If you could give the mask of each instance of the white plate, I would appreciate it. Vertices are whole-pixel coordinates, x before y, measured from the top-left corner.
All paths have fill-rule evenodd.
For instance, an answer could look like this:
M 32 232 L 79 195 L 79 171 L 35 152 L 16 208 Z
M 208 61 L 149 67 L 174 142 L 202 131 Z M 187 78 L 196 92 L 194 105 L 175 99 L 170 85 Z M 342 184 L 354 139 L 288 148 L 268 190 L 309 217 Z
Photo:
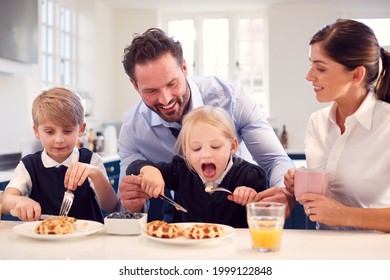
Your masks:
M 40 221 L 31 222 L 27 222 L 14 226 L 13 230 L 18 234 L 28 237 L 36 239 L 45 240 L 59 240 L 70 239 L 90 235 L 99 231 L 103 229 L 103 224 L 94 221 L 86 220 L 78 220 L 74 223 L 76 224 L 76 228 L 75 232 L 70 234 L 56 235 L 51 235 L 39 234 L 35 233 L 35 227 Z
M 151 240 L 163 243 L 174 245 L 197 245 L 201 244 L 208 243 L 220 240 L 233 236 L 236 232 L 236 231 L 233 227 L 225 225 L 219 224 L 214 224 L 212 225 L 217 225 L 222 227 L 224 229 L 224 233 L 222 236 L 214 238 L 198 239 L 190 239 L 182 236 L 175 238 L 159 238 L 148 235 L 144 229 L 142 233 L 146 238 L 147 238 Z M 186 229 L 186 227 L 190 227 L 196 224 L 203 224 L 201 223 L 175 223 L 178 225 L 184 226 Z

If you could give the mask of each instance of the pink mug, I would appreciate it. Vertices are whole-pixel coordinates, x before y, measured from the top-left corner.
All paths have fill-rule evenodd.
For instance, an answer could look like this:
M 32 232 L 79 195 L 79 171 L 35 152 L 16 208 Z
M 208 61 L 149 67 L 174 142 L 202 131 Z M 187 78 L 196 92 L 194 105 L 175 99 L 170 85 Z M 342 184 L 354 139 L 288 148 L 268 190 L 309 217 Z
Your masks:
M 295 197 L 299 197 L 301 194 L 308 193 L 313 193 L 325 195 L 327 191 L 329 182 L 329 172 L 323 169 L 304 168 L 302 167 L 300 168 L 296 168 L 294 178 L 294 193 Z

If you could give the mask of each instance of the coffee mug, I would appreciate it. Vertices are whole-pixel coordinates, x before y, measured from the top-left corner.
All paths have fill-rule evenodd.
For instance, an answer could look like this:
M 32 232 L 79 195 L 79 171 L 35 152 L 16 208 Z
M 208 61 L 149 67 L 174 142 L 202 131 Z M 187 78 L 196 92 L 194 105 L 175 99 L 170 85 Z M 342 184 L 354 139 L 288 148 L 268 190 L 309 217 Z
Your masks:
M 329 179 L 329 172 L 323 169 L 305 168 L 302 167 L 295 170 L 294 181 L 294 193 L 295 197 L 299 197 L 302 193 L 313 193 L 318 194 L 325 195 L 328 189 Z

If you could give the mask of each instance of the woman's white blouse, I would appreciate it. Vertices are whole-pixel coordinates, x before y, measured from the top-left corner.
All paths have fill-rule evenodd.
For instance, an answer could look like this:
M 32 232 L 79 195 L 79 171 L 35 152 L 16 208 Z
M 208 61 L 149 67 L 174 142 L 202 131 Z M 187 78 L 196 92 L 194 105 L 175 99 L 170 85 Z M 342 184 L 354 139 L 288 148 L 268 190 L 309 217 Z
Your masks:
M 305 143 L 305 151 L 308 168 L 326 168 L 330 173 L 330 182 L 328 196 L 348 206 L 370 208 L 383 208 L 390 207 L 390 104 L 377 100 L 373 93 L 369 93 L 364 101 L 357 111 L 345 120 L 345 131 L 342 135 L 335 119 L 336 104 L 312 114 L 308 125 Z M 352 229 L 345 227 L 331 227 L 320 224 L 320 229 Z

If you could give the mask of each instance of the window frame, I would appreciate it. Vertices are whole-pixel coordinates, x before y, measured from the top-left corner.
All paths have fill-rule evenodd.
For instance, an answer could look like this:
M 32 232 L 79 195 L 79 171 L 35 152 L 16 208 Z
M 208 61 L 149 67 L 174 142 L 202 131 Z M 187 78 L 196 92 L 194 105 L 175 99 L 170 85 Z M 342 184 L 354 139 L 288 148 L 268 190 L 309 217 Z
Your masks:
M 196 38 L 203 38 L 202 26 L 203 20 L 213 18 L 211 19 L 226 18 L 229 22 L 229 59 L 228 80 L 237 80 L 237 69 L 236 62 L 239 61 L 239 42 L 237 38 L 239 26 L 239 19 L 249 19 L 258 18 L 263 20 L 264 28 L 264 35 L 263 39 L 266 43 L 268 38 L 267 27 L 267 20 L 266 13 L 262 11 L 251 12 L 245 11 L 234 12 L 226 12 L 206 13 L 202 12 L 186 13 L 163 13 L 161 16 L 162 29 L 168 31 L 168 21 L 192 19 L 194 22 L 195 34 L 194 58 L 195 66 L 193 70 L 193 75 L 198 76 L 203 76 L 202 69 L 202 63 L 199 63 L 203 60 L 202 41 Z M 269 116 L 269 86 L 267 68 L 268 70 L 268 60 L 267 58 L 268 46 L 265 42 L 262 57 L 264 61 L 263 65 L 263 83 L 262 87 L 263 103 L 260 104 L 266 116 Z
M 74 0 L 41 0 L 40 3 L 41 14 L 40 27 L 42 35 L 41 45 L 41 79 L 42 89 L 47 89 L 56 86 L 61 86 L 69 88 L 75 88 L 76 82 L 76 72 L 77 68 L 76 63 L 76 47 L 77 43 L 76 28 L 76 12 Z M 43 9 L 44 8 L 43 3 L 51 2 L 53 6 L 53 16 L 51 19 L 51 25 L 47 25 L 43 18 L 46 13 Z M 70 18 L 69 20 L 70 28 L 67 30 L 61 28 L 61 12 L 63 8 L 70 10 Z M 69 55 L 65 56 L 62 52 L 61 45 L 64 34 L 69 37 Z M 48 29 L 52 29 L 52 43 L 46 35 Z M 65 63 L 68 63 L 67 76 L 63 69 Z M 51 67 L 48 66 L 48 62 L 51 58 L 52 63 Z M 51 49 L 52 52 L 47 51 Z

